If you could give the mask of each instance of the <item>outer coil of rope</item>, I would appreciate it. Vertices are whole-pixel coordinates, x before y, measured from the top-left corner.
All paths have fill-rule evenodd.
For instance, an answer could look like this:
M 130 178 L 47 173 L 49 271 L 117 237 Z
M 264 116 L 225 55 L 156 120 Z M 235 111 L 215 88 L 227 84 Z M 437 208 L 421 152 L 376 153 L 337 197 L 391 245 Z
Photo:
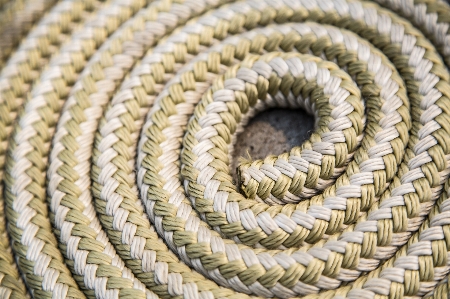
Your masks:
M 23 6 L 0 2 L 2 13 L 9 15 L 5 6 L 34 11 L 31 30 L 11 54 L 5 54 L 0 79 L 0 116 L 2 200 L 0 235 L 0 298 L 249 298 L 449 298 L 450 198 L 450 91 L 448 67 L 450 63 L 450 6 L 443 1 L 381 0 L 377 3 L 339 0 L 231 1 L 209 0 L 115 1 L 73 0 L 33 7 L 29 0 Z M 270 107 L 301 108 L 316 116 L 316 130 L 307 141 L 284 154 L 239 164 L 237 185 L 232 179 L 230 167 L 236 137 L 255 114 Z
M 29 31 L 36 21 L 54 4 L 54 0 L 25 1 L 21 0 L 15 1 L 0 1 L 0 65 L 2 67 L 13 50 L 21 40 Z

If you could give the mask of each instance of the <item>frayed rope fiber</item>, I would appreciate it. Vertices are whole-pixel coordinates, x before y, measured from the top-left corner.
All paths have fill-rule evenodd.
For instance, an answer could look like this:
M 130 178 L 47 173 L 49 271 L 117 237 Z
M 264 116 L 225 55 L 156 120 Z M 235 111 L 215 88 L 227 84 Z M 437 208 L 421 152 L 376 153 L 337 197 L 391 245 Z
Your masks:
M 0 212 L 0 298 L 114 298 L 147 299 L 166 298 L 205 299 L 275 298 L 344 299 L 449 298 L 450 244 L 450 5 L 439 0 L 244 0 L 239 2 L 218 0 L 65 0 L 0 0 L 0 165 L 2 181 Z M 237 136 L 255 114 L 271 108 L 304 109 L 315 117 L 315 130 L 307 141 L 278 156 L 269 156 L 262 160 L 243 160 L 236 171 L 230 168 Z

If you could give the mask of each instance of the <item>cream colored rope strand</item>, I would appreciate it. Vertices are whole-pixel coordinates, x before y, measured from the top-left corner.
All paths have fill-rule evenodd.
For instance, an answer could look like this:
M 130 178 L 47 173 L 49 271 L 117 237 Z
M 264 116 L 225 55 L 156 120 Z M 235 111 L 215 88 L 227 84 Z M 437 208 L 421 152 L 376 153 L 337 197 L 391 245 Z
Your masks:
M 31 32 L 1 71 L 0 126 L 8 235 L 20 271 L 33 297 L 60 298 L 243 298 L 247 297 L 310 298 L 444 298 L 448 295 L 449 251 L 448 204 L 450 93 L 448 66 L 450 53 L 449 6 L 443 2 L 427 1 L 379 0 L 385 9 L 374 3 L 342 0 L 228 1 L 145 1 L 132 0 L 101 3 L 74 0 L 60 2 Z M 238 170 L 239 186 L 233 184 L 229 168 L 237 135 L 257 112 L 274 107 L 301 108 L 316 116 L 316 130 L 306 142 L 281 155 L 241 163 Z M 25 294 L 8 249 L 3 258 L 0 253 L 0 298 L 22 298 Z M 9 241 L 5 235 L 0 243 L 7 250 Z M 3 270 L 2 260 L 13 270 Z

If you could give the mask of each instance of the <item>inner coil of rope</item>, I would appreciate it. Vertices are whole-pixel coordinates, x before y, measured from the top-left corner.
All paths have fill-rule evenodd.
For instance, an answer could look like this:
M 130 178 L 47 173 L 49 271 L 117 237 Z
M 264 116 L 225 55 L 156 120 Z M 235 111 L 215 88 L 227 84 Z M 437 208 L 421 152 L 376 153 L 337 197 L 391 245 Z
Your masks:
M 450 5 L 438 0 L 378 0 L 374 3 L 349 0 L 247 0 L 238 2 L 215 0 L 117 0 L 19 1 L 15 4 L 0 0 L 0 39 L 4 33 L 0 80 L 0 130 L 2 186 L 0 212 L 0 298 L 177 298 L 202 299 L 225 298 L 449 298 L 450 186 L 450 75 Z M 239 182 L 234 184 L 230 168 L 236 137 L 256 113 L 274 107 L 306 110 L 317 118 L 315 131 L 307 141 L 280 155 L 241 163 L 237 170 Z

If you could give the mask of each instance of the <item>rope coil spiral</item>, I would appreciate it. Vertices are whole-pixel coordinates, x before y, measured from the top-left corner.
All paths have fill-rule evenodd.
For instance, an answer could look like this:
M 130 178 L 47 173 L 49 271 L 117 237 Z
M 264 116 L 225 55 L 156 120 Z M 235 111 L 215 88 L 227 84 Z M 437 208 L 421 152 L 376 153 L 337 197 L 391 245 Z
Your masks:
M 0 218 L 0 298 L 184 298 L 188 299 L 239 298 L 369 298 L 449 298 L 450 248 L 450 5 L 439 0 L 378 0 L 371 2 L 352 0 L 124 0 L 0 1 L 0 165 L 2 180 Z M 230 167 L 237 136 L 255 114 L 273 107 L 305 110 L 315 116 L 315 129 L 309 140 L 281 155 L 241 162 L 237 170 L 238 182 L 234 182 Z

